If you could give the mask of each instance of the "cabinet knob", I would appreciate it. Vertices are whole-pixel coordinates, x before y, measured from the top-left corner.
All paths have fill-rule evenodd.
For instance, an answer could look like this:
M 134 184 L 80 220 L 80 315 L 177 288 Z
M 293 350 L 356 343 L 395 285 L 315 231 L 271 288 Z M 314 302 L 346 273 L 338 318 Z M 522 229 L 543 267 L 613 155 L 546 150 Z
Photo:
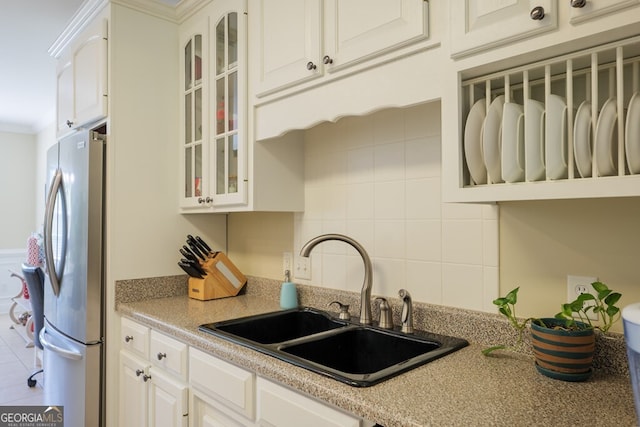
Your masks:
M 206 203 L 210 203 L 214 201 L 213 200 L 211 197 L 207 197 L 205 200 Z
M 159 360 L 163 360 L 162 359 L 167 357 L 166 353 L 160 353 L 160 351 L 157 355 L 157 359 Z
M 205 200 L 201 197 L 199 198 L 198 199 L 198 203 L 201 204 L 205 203 Z
M 587 1 L 585 0 L 570 0 L 570 3 L 571 7 L 576 8 L 582 8 L 586 5 Z
M 309 61 L 306 66 L 307 69 L 311 71 L 312 70 L 316 70 L 317 67 L 313 62 Z
M 137 377 L 139 377 L 142 373 L 143 375 L 144 371 L 139 369 L 135 371 Z
M 151 379 L 151 375 L 145 375 L 147 374 L 143 375 L 143 381 L 146 382 Z
M 326 55 L 323 58 L 323 63 L 326 65 L 331 64 L 333 63 L 333 59 L 330 56 Z
M 66 124 L 70 129 L 73 125 L 73 122 L 69 120 L 68 121 L 67 119 Z
M 530 18 L 533 20 L 542 20 L 545 16 L 545 11 L 543 7 L 541 6 L 536 6 L 531 10 L 530 14 Z
M 125 342 L 127 342 L 127 343 L 133 340 L 135 338 L 132 336 L 127 336 L 129 335 L 125 336 Z

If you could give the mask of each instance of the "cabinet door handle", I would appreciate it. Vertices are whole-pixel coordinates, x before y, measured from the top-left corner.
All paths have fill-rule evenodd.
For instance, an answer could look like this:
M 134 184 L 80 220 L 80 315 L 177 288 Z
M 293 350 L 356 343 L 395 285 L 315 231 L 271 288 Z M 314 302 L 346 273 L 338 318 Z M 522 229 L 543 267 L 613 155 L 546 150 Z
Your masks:
M 332 64 L 333 63 L 333 59 L 330 56 L 326 55 L 323 58 L 323 63 L 326 65 Z
M 198 199 L 198 203 L 201 204 L 205 203 L 205 200 L 201 197 L 199 198 Z
M 530 14 L 530 18 L 533 20 L 542 20 L 545 16 L 545 11 L 543 7 L 541 6 L 536 6 L 531 10 Z
M 133 340 L 135 338 L 132 336 L 127 336 L 129 335 L 125 336 L 125 342 L 127 342 L 127 343 Z
M 145 375 L 147 374 L 143 375 L 143 381 L 146 382 L 151 379 L 151 375 Z
M 162 359 L 167 357 L 166 353 L 160 353 L 160 351 L 157 355 L 157 359 L 159 360 L 163 360 Z
M 144 371 L 139 369 L 138 368 L 135 372 L 137 377 L 139 377 L 142 373 L 143 375 Z
M 587 1 L 585 0 L 570 0 L 570 3 L 571 7 L 576 8 L 582 8 L 586 5 Z
M 318 69 L 317 68 L 317 67 L 313 62 L 309 61 L 306 66 L 307 70 L 311 70 L 310 71 Z
M 74 123 L 72 121 L 68 120 L 67 119 L 66 124 L 70 129 L 72 127 Z
M 213 198 L 209 197 L 206 197 L 205 201 L 206 203 L 210 203 L 213 202 Z

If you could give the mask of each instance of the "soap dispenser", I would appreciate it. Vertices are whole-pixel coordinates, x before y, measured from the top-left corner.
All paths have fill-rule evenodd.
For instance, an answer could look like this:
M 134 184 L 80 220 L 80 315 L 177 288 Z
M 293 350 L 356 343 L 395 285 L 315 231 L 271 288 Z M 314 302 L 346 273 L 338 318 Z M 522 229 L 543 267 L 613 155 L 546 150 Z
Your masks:
M 280 297 L 280 304 L 281 308 L 286 309 L 290 309 L 298 307 L 298 303 L 297 292 L 296 288 L 295 283 L 290 281 L 290 271 L 286 269 L 285 274 L 285 281 L 282 283 Z

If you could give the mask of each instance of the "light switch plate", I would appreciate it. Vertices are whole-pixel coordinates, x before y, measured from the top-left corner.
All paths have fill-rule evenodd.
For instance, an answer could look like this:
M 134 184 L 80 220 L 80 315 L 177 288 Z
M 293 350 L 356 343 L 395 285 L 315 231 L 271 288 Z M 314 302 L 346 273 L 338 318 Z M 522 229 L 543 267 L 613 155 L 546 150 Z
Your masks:
M 311 280 L 311 266 L 310 257 L 304 257 L 298 255 L 294 257 L 294 277 L 298 279 Z

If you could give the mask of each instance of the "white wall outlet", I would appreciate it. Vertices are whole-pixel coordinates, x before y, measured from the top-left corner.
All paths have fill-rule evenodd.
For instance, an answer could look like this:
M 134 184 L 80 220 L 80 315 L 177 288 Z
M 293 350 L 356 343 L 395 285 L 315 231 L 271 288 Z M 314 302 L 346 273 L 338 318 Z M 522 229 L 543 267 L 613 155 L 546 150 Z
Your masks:
M 294 277 L 300 279 L 311 280 L 311 266 L 310 257 L 296 256 L 294 258 Z
M 596 295 L 597 293 L 590 283 L 598 281 L 597 277 L 579 276 L 567 275 L 567 302 L 574 301 L 581 293 L 589 293 Z M 591 311 L 589 311 L 588 314 L 589 319 L 597 321 L 599 316 Z M 591 300 L 585 304 L 591 305 L 595 305 Z
M 282 258 L 283 263 L 282 268 L 283 274 L 287 272 L 288 270 L 291 276 L 293 273 L 293 257 L 291 252 L 283 252 L 282 257 L 283 255 L 283 260 Z

